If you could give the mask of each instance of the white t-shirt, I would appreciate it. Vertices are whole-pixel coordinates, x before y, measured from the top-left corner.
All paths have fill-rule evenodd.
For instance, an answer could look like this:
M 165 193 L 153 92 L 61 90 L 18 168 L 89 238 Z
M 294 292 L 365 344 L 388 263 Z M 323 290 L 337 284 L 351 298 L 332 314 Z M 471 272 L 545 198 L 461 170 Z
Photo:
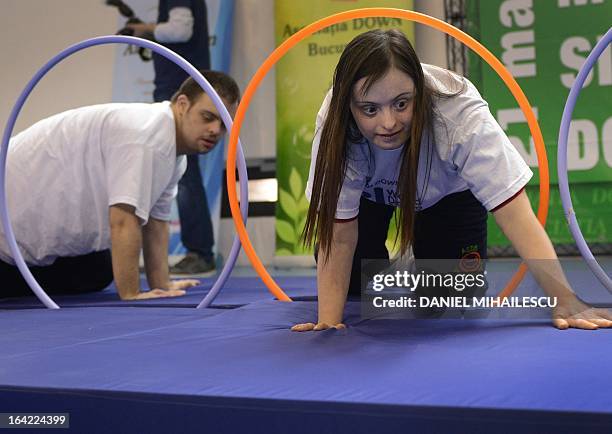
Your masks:
M 77 256 L 110 248 L 109 206 L 122 203 L 133 206 L 143 225 L 152 217 L 161 220 L 169 220 L 172 201 L 177 192 L 177 184 L 186 168 L 186 158 L 176 156 L 175 122 L 170 103 L 166 102 L 151 104 L 140 103 L 95 105 L 67 111 L 40 121 L 11 139 L 8 153 L 6 179 L 8 206 L 16 239 L 26 262 L 32 265 L 49 265 L 58 257 Z M 4 236 L 4 230 L 0 227 L 0 260 L 14 264 Z
M 469 189 L 488 211 L 493 209 L 520 191 L 532 176 L 532 172 L 489 111 L 488 106 L 472 83 L 465 79 L 466 89 L 459 95 L 449 98 L 434 98 L 434 117 L 431 129 L 433 133 L 424 132 L 421 142 L 417 180 L 417 211 L 431 207 L 447 195 Z M 365 139 L 361 142 L 349 144 L 347 166 L 336 212 L 336 219 L 350 219 L 358 214 L 361 195 L 375 202 L 399 206 L 397 184 L 402 147 L 386 151 Z M 443 69 L 432 65 L 422 64 L 426 80 L 433 87 L 446 94 L 453 93 L 460 89 L 460 82 Z M 310 201 L 321 131 L 328 112 L 332 92 L 330 89 L 317 115 L 309 176 L 306 188 L 306 196 Z

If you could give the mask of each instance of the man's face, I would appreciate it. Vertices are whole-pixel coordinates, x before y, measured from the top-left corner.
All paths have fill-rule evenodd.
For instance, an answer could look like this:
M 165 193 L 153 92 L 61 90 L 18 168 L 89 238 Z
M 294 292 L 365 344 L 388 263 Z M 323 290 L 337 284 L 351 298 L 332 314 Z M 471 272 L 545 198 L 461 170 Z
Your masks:
M 175 111 L 177 146 L 177 155 L 184 154 L 191 154 L 206 153 L 210 152 L 221 139 L 227 130 L 221 119 L 219 112 L 208 95 L 202 93 L 192 104 L 185 95 L 180 95 L 175 102 Z M 237 107 L 236 104 L 229 104 L 227 100 L 223 98 L 221 99 L 233 118 Z

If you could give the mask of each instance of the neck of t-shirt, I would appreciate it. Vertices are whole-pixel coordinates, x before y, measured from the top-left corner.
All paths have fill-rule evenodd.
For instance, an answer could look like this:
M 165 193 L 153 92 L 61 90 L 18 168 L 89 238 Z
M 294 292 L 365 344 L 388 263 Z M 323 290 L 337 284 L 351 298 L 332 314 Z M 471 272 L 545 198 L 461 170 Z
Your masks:
M 395 152 L 401 152 L 405 145 L 405 143 L 396 148 L 389 149 L 383 148 L 370 141 L 367 141 L 370 147 L 375 149 L 378 152 L 390 152 L 388 153 Z

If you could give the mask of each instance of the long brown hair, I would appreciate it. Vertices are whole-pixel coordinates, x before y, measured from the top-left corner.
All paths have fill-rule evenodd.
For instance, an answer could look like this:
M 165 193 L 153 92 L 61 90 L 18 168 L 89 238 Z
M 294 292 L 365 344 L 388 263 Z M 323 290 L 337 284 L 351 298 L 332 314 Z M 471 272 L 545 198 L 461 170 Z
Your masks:
M 439 94 L 426 83 L 421 64 L 412 45 L 400 30 L 370 30 L 357 36 L 344 49 L 334 72 L 332 95 L 327 116 L 322 128 L 308 213 L 302 236 L 304 243 L 310 245 L 317 241 L 327 260 L 331 248 L 336 210 L 347 164 L 348 146 L 362 138 L 350 109 L 353 87 L 360 79 L 367 77 L 361 90 L 365 94 L 372 84 L 384 76 L 390 68 L 395 67 L 412 78 L 415 85 L 413 115 L 409 142 L 402 149 L 398 186 L 400 200 L 399 213 L 399 236 L 401 253 L 405 253 L 413 239 L 418 166 L 421 138 L 424 131 L 429 131 L 433 115 L 432 96 Z

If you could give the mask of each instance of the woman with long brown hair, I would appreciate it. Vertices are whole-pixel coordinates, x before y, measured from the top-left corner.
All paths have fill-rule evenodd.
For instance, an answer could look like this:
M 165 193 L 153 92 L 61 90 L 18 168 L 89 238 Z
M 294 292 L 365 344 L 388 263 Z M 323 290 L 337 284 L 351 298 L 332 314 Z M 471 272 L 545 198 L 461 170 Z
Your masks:
M 548 295 L 559 300 L 552 318 L 557 328 L 575 327 L 589 329 L 612 326 L 612 316 L 607 311 L 591 309 L 574 295 L 561 269 L 549 238 L 533 213 L 524 188 L 533 174 L 490 113 L 487 104 L 469 81 L 441 68 L 421 63 L 408 39 L 398 30 L 374 30 L 356 36 L 345 48 L 336 67 L 332 87 L 318 113 L 310 172 L 306 192 L 310 205 L 303 236 L 307 245 L 316 244 L 318 299 L 318 322 L 294 325 L 293 331 L 323 330 L 331 327 L 343 328 L 342 317 L 347 294 L 360 293 L 361 259 L 389 259 L 385 243 L 391 217 L 398 207 L 400 251 L 404 254 L 411 246 L 416 259 L 436 259 L 487 258 L 487 212 L 492 212 L 496 221 Z

